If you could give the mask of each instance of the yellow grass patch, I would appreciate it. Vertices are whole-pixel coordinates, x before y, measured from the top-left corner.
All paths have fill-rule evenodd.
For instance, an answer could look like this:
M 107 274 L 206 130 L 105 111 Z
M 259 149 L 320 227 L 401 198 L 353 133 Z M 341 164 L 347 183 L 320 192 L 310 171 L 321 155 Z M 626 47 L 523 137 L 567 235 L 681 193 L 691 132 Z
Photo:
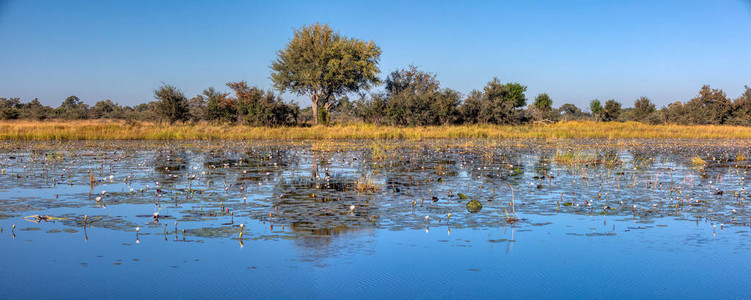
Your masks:
M 355 124 L 328 126 L 298 127 L 256 127 L 233 125 L 216 125 L 207 123 L 170 125 L 145 122 L 133 122 L 98 120 L 76 121 L 39 121 L 0 121 L 0 140 L 103 140 L 112 139 L 135 140 L 210 140 L 221 139 L 244 140 L 299 140 L 304 139 L 325 140 L 348 139 L 396 139 L 481 138 L 497 139 L 502 138 L 544 138 L 548 139 L 569 138 L 606 138 L 610 139 L 631 138 L 662 139 L 751 139 L 751 128 L 739 126 L 698 125 L 694 126 L 674 125 L 651 125 L 634 122 L 609 122 L 575 121 L 546 124 L 506 126 L 492 125 L 430 126 L 426 127 L 400 127 L 380 126 L 369 124 Z M 325 149 L 330 145 L 320 145 Z

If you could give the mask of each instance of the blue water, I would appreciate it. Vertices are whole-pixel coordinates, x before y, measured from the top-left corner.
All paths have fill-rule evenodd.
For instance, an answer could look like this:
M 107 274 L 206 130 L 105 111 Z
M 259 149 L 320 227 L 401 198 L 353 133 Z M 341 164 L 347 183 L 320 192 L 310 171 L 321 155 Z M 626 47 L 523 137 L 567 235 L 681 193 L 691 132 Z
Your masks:
M 693 192 L 715 203 L 701 211 L 646 213 L 652 202 L 637 202 L 645 213 L 629 213 L 631 202 L 613 213 L 557 205 L 559 190 L 542 193 L 548 188 L 536 188 L 525 183 L 516 193 L 519 223 L 507 224 L 493 202 L 485 202 L 483 212 L 468 214 L 458 198 L 451 204 L 445 199 L 413 208 L 388 192 L 371 195 L 367 216 L 338 215 L 313 232 L 292 224 L 306 217 L 282 212 L 279 191 L 286 189 L 280 176 L 310 176 L 310 163 L 289 164 L 290 169 L 260 180 L 261 186 L 221 194 L 220 177 L 235 180 L 227 171 L 214 176 L 216 195 L 182 202 L 164 201 L 155 209 L 153 187 L 141 197 L 137 191 L 155 180 L 147 175 L 153 164 L 140 158 L 155 155 L 148 145 L 127 158 L 113 161 L 116 180 L 91 186 L 80 183 L 86 168 L 75 169 L 74 186 L 60 184 L 54 187 L 41 177 L 10 178 L 10 170 L 28 175 L 45 168 L 26 159 L 25 164 L 6 159 L 17 152 L 5 152 L 0 197 L 6 215 L 14 215 L 0 220 L 0 299 L 82 298 L 309 298 L 313 299 L 456 298 L 577 298 L 742 299 L 751 296 L 751 237 L 747 210 L 728 191 L 745 189 L 743 174 L 725 166 L 714 170 L 725 177 L 723 183 L 712 186 L 728 192 L 714 199 L 698 190 Z M 22 218 L 36 213 L 53 216 L 108 216 L 119 221 L 90 227 L 62 221 L 32 223 Z M 677 163 L 683 156 L 671 153 L 669 158 L 649 167 L 651 171 L 671 165 L 675 175 L 694 176 L 699 171 Z M 449 184 L 459 191 L 459 182 L 472 182 L 467 170 L 425 187 L 414 187 L 412 193 L 427 187 L 438 195 L 438 186 Z M 192 154 L 186 156 L 190 166 L 177 172 L 182 181 L 187 172 L 201 173 L 206 157 Z M 519 182 L 532 181 L 537 154 L 527 154 L 519 160 L 526 168 Z M 222 204 L 232 208 L 234 215 L 220 214 L 198 220 L 183 217 L 197 211 L 218 211 Z M 131 183 L 136 193 L 130 193 L 121 182 L 126 173 L 117 168 L 138 170 L 144 176 Z M 551 171 L 560 185 L 577 177 L 566 171 L 566 167 L 553 165 Z M 173 187 L 160 181 L 164 198 L 181 198 L 165 190 L 184 188 L 178 179 Z M 115 195 L 104 197 L 105 207 L 88 196 L 89 189 L 96 196 L 102 188 Z M 628 192 L 633 198 L 652 197 L 656 192 L 634 188 Z M 199 228 L 219 228 L 214 236 L 189 231 Z M 307 150 L 294 148 L 292 155 L 307 161 Z M 316 190 L 322 194 L 350 196 L 347 191 Z M 170 217 L 155 221 L 148 216 L 155 210 Z M 605 168 L 588 169 L 588 177 L 608 172 Z M 294 203 L 299 206 L 331 205 L 336 202 Z M 11 204 L 28 205 L 34 210 L 7 209 Z M 361 171 L 373 166 L 366 164 L 346 167 Z M 620 149 L 621 156 L 631 158 L 631 149 Z M 244 224 L 244 239 L 238 239 L 239 224 Z M 607 184 L 591 193 L 611 192 Z M 345 157 L 354 156 L 366 161 L 361 153 L 344 153 Z M 49 205 L 56 194 L 56 201 L 75 205 Z M 511 178 L 499 181 L 499 187 L 515 180 Z M 330 172 L 337 166 L 336 159 L 331 159 Z M 608 203 L 613 206 L 621 200 L 610 199 Z M 356 214 L 366 204 L 357 203 Z M 445 210 L 453 214 L 446 223 Z M 478 189 L 463 189 L 468 194 Z M 493 181 L 485 181 L 485 190 Z M 140 162 L 144 169 L 133 167 Z

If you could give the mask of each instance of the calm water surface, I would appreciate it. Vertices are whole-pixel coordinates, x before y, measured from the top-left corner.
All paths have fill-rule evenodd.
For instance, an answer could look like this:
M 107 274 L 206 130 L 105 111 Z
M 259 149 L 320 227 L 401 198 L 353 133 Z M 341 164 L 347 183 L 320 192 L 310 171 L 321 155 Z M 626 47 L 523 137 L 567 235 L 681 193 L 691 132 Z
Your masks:
M 751 147 L 745 142 L 604 140 L 551 141 L 497 141 L 175 142 L 95 142 L 53 143 L 3 142 L 0 146 L 0 299 L 49 298 L 377 298 L 748 298 L 751 293 L 751 212 L 746 188 Z M 466 205 L 472 199 L 483 204 L 480 212 L 469 212 Z

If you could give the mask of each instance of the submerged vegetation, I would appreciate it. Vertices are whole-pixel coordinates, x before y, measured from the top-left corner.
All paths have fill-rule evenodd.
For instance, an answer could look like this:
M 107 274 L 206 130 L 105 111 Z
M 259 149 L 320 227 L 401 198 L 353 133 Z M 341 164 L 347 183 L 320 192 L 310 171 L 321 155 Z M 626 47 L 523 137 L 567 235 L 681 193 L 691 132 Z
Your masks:
M 646 223 L 664 217 L 692 220 L 703 219 L 726 226 L 751 226 L 745 182 L 748 168 L 749 143 L 745 141 L 663 141 L 580 139 L 576 140 L 481 140 L 381 141 L 379 147 L 387 149 L 387 155 L 375 156 L 370 141 L 341 141 L 323 146 L 317 142 L 151 142 L 24 142 L 28 147 L 19 151 L 19 142 L 0 142 L 0 190 L 26 195 L 0 200 L 0 218 L 19 218 L 36 224 L 59 223 L 72 229 L 101 228 L 132 232 L 142 236 L 157 235 L 185 241 L 190 237 L 211 238 L 263 239 L 269 237 L 243 227 L 254 220 L 265 224 L 274 235 L 312 236 L 373 227 L 388 228 L 530 226 L 530 221 L 548 214 L 615 215 Z

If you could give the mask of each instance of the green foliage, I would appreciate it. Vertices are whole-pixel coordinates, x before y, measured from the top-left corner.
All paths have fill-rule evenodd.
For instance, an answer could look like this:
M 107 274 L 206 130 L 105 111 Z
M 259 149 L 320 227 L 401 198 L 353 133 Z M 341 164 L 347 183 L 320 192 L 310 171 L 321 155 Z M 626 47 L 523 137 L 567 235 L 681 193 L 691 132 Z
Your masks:
M 59 118 L 72 120 L 75 119 L 88 119 L 88 105 L 84 104 L 77 96 L 73 95 L 66 98 L 61 105 L 61 106 L 54 110 L 55 115 Z
M 700 91 L 698 96 L 692 99 L 685 104 L 688 114 L 687 118 L 689 124 L 722 124 L 730 117 L 731 111 L 731 103 L 722 90 L 716 89 L 711 89 L 709 85 L 704 85 Z
M 328 110 L 319 110 L 318 113 L 317 119 L 320 124 L 324 124 L 325 125 L 329 124 L 329 115 L 327 111 Z
M 27 119 L 38 120 L 43 120 L 48 118 L 52 112 L 52 108 L 42 105 L 37 98 L 36 98 L 31 101 L 23 105 L 21 112 L 21 118 Z
M 508 124 L 516 124 L 522 122 L 524 118 L 522 112 L 518 109 L 526 106 L 526 97 L 524 93 L 527 87 L 517 83 L 512 83 L 502 84 L 498 78 L 495 78 L 487 84 L 482 92 L 476 90 L 472 91 L 462 106 L 462 111 L 465 122 L 475 123 Z
M 602 120 L 605 121 L 613 121 L 617 120 L 620 115 L 621 111 L 621 104 L 612 98 L 611 100 L 606 101 L 605 105 L 602 111 Z
M 526 104 L 527 99 L 524 93 L 527 91 L 527 87 L 518 83 L 508 83 L 504 86 L 505 88 L 505 93 L 503 93 L 503 97 L 507 100 L 514 104 L 514 108 L 523 108 Z
M 601 121 L 603 116 L 602 117 L 603 113 L 604 110 L 601 103 L 598 99 L 595 99 L 590 102 L 590 110 L 595 121 Z
M 711 89 L 708 85 L 704 85 L 701 89 L 698 95 L 686 103 L 676 102 L 669 105 L 660 112 L 663 120 L 668 123 L 685 124 L 695 124 L 699 125 L 706 124 L 744 124 L 744 120 L 748 118 L 744 113 L 744 100 L 736 101 L 738 103 L 731 103 L 722 90 L 716 89 Z M 742 95 L 739 100 L 745 97 Z
M 190 98 L 187 103 L 188 109 L 189 120 L 194 123 L 203 120 L 207 120 L 207 103 L 204 97 L 199 94 L 194 97 Z
M 138 104 L 132 108 L 128 107 L 125 108 L 125 118 L 129 120 L 152 121 L 158 119 L 159 117 L 157 114 L 157 107 L 158 103 L 154 101 L 151 102 Z
M 290 91 L 299 95 L 307 95 L 311 101 L 314 115 L 318 116 L 318 108 L 322 106 L 328 110 L 327 103 L 335 98 L 351 92 L 356 92 L 363 89 L 368 89 L 379 82 L 377 75 L 380 71 L 378 67 L 381 51 L 372 40 L 368 42 L 340 35 L 326 24 L 316 23 L 296 30 L 292 39 L 283 50 L 278 51 L 278 57 L 271 65 L 272 72 L 271 77 L 275 87 L 281 92 Z M 315 118 L 315 124 L 318 124 L 318 118 Z
M 109 100 L 98 101 L 89 111 L 89 117 L 93 119 L 117 119 L 122 118 L 124 112 L 122 107 L 118 104 L 108 99 Z
M 331 118 L 331 122 L 340 123 L 354 123 L 359 121 L 357 111 L 356 102 L 349 101 L 349 97 L 345 96 L 335 102 L 335 105 L 331 105 L 328 118 Z
M 236 121 L 238 116 L 238 110 L 236 101 L 227 94 L 216 91 L 213 87 L 208 88 L 201 93 L 203 94 L 195 96 L 202 102 L 206 103 L 206 112 L 205 119 L 211 121 L 232 123 Z
M 461 114 L 459 108 L 461 101 L 461 94 L 457 91 L 447 88 L 445 88 L 436 93 L 430 109 L 432 113 L 432 124 L 443 125 L 455 124 L 460 120 Z
M 391 96 L 401 94 L 419 95 L 437 92 L 440 88 L 440 83 L 437 79 L 435 74 L 429 73 L 420 70 L 415 66 L 411 65 L 406 69 L 396 70 L 391 72 L 385 80 L 386 92 Z
M 415 126 L 452 124 L 458 121 L 460 116 L 458 108 L 461 98 L 458 92 L 448 89 L 440 89 L 440 84 L 435 75 L 418 70 L 414 65 L 408 68 L 394 71 L 386 78 L 386 95 L 375 98 L 372 106 L 365 108 L 372 110 L 365 113 L 371 116 L 378 115 L 378 111 L 371 111 L 377 107 L 383 109 L 384 118 L 387 123 L 393 125 L 402 125 Z
M 0 119 L 5 120 L 10 120 L 19 118 L 22 105 L 19 98 L 0 98 Z
M 732 113 L 730 118 L 727 123 L 735 125 L 751 126 L 751 87 L 745 85 L 745 92 L 738 98 L 732 103 Z
M 552 100 L 549 96 L 549 95 L 545 93 L 542 93 L 535 97 L 533 104 L 536 108 L 542 111 L 548 111 L 552 110 Z
M 581 110 L 576 105 L 568 103 L 566 103 L 561 106 L 558 110 L 559 113 L 562 119 L 567 121 L 570 120 L 574 120 L 579 119 L 583 117 L 583 114 Z
M 286 104 L 275 94 L 271 91 L 264 91 L 257 87 L 249 87 L 245 81 L 240 82 L 232 82 L 226 84 L 235 92 L 235 97 L 233 100 L 237 105 L 237 111 L 239 116 L 244 124 L 255 126 L 283 126 L 296 125 L 299 113 L 299 106 L 292 104 Z
M 154 97 L 157 101 L 156 110 L 157 108 L 157 114 L 162 118 L 166 120 L 171 124 L 173 124 L 177 121 L 184 121 L 189 118 L 188 111 L 187 100 L 183 92 L 171 85 L 164 84 L 154 92 Z
M 552 108 L 552 100 L 547 93 L 543 93 L 535 97 L 534 101 L 528 109 L 528 113 L 531 115 L 532 119 L 539 122 L 542 121 L 552 121 L 557 120 L 557 112 L 554 112 Z
M 655 106 L 648 97 L 641 97 L 634 102 L 634 107 L 632 116 L 633 120 L 638 121 L 644 121 L 642 122 L 648 121 L 648 118 L 656 112 Z
M 681 101 L 676 101 L 661 109 L 660 112 L 663 122 L 667 123 L 678 124 L 686 124 L 689 122 L 685 116 L 687 115 L 685 107 Z
M 358 117 L 362 118 L 362 120 L 368 123 L 381 124 L 388 124 L 388 119 L 385 113 L 387 106 L 387 99 L 385 94 L 372 94 L 369 99 L 363 97 L 355 103 L 355 109 Z

